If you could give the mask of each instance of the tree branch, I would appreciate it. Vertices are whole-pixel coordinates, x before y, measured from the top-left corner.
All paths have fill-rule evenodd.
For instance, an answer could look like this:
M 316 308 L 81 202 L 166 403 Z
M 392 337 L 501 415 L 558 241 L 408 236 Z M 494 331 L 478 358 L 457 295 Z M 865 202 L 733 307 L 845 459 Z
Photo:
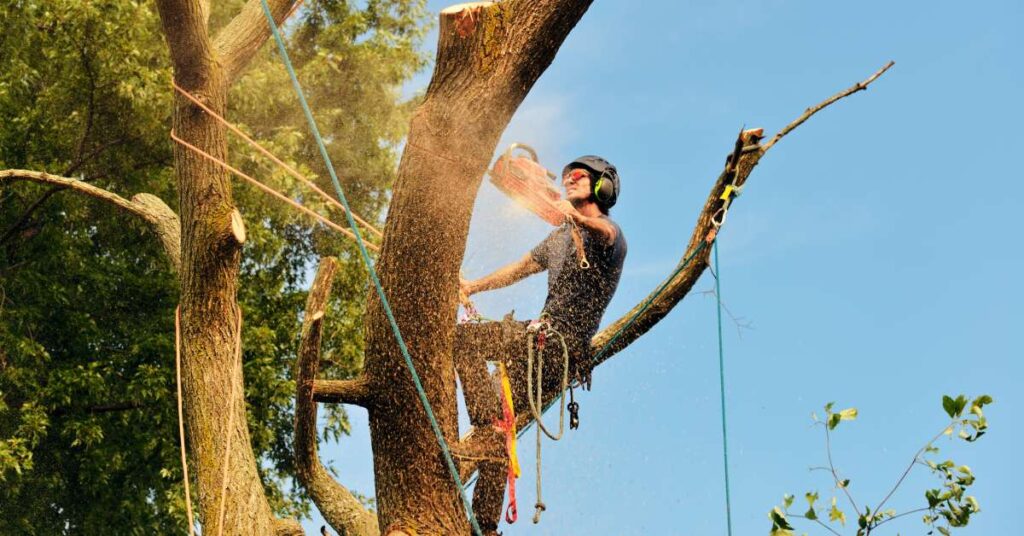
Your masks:
M 866 90 L 867 86 L 883 74 L 894 65 L 894 61 L 890 61 L 875 73 L 867 79 L 854 85 L 849 88 L 838 93 L 816 105 L 808 109 L 799 117 L 781 130 L 766 143 L 764 144 L 762 149 L 766 152 L 768 150 L 783 137 L 802 124 L 813 115 L 836 101 L 859 91 Z
M 14 169 L 0 171 L 0 183 L 4 180 L 23 180 L 56 185 L 62 188 L 66 188 L 106 202 L 130 214 L 140 217 L 148 223 L 160 241 L 170 260 L 173 269 L 177 271 L 180 267 L 180 229 L 179 218 L 164 202 L 154 195 L 143 193 L 135 195 L 130 201 L 106 190 L 76 179 L 52 175 L 42 172 Z
M 371 385 L 363 376 L 355 379 L 345 380 L 314 380 L 313 387 L 313 401 L 320 403 L 335 403 L 352 404 L 366 407 L 371 394 Z
M 663 293 L 657 296 L 653 293 L 623 316 L 594 336 L 591 345 L 596 354 L 621 329 L 626 328 L 612 346 L 603 352 L 601 363 L 629 345 L 649 330 L 672 310 L 687 294 L 706 268 L 709 251 L 705 251 L 674 278 L 668 281 Z M 820 110 L 850 94 L 866 89 L 868 85 L 888 70 L 894 63 L 890 61 L 885 66 L 868 78 L 806 110 L 803 114 L 780 131 L 768 142 L 758 148 L 750 147 L 740 157 L 736 182 L 741 188 L 761 157 L 782 138 Z M 691 236 L 683 260 L 691 255 L 712 229 L 711 217 L 722 205 L 720 197 L 725 186 L 726 173 L 719 177 L 703 207 Z M 633 315 L 640 314 L 628 328 L 624 327 Z M 640 313 L 643 303 L 652 300 L 650 306 Z
M 209 0 L 156 0 L 157 5 L 171 57 L 175 79 L 184 87 L 190 89 L 200 87 L 211 77 L 210 66 L 215 65 L 213 50 L 207 29 L 209 18 Z
M 323 320 L 334 276 L 338 269 L 338 262 L 333 258 L 327 257 L 322 260 L 308 296 L 298 360 L 294 451 L 297 476 L 328 523 L 340 533 L 353 536 L 377 536 L 379 532 L 376 517 L 362 506 L 358 499 L 347 489 L 334 480 L 319 460 L 317 452 L 317 406 L 314 397 L 315 378 L 319 365 Z M 352 380 L 353 384 L 362 380 Z
M 260 0 L 250 0 L 242 9 L 216 36 L 214 45 L 225 73 L 225 77 L 229 85 L 238 77 L 258 50 L 264 44 L 271 34 Z M 280 25 L 302 0 L 268 0 L 275 22 Z

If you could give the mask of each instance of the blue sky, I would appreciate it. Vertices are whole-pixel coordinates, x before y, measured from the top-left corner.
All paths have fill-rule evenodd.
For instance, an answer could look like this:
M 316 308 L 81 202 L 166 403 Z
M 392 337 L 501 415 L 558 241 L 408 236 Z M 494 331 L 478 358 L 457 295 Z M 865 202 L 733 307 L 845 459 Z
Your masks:
M 859 419 L 842 425 L 834 435 L 833 456 L 859 502 L 877 504 L 919 447 L 947 423 L 940 402 L 942 394 L 991 394 L 990 432 L 975 445 L 940 440 L 941 456 L 972 467 L 978 479 L 972 491 L 984 509 L 960 535 L 1019 535 L 1015 492 L 1024 474 L 1012 453 L 1020 451 L 1024 344 L 1021 339 L 1024 260 L 1019 235 L 1024 194 L 1016 133 L 1023 120 L 1023 5 L 1019 2 L 735 2 L 596 1 L 517 113 L 502 142 L 533 143 L 547 167 L 556 169 L 578 154 L 599 153 L 618 165 L 623 192 L 612 214 L 630 241 L 625 273 L 605 320 L 615 319 L 644 297 L 679 260 L 699 210 L 741 125 L 777 131 L 808 107 L 868 76 L 891 59 L 897 64 L 873 86 L 826 109 L 774 147 L 758 166 L 730 214 L 720 242 L 722 294 L 731 311 L 754 325 L 741 336 L 727 323 L 725 337 L 733 527 L 735 534 L 768 534 L 767 512 L 786 494 L 817 490 L 826 501 L 835 493 L 825 473 L 807 471 L 826 462 L 822 431 L 811 426 L 810 414 L 830 401 L 860 409 Z M 714 300 L 700 293 L 713 285 L 705 275 L 692 294 L 650 333 L 595 372 L 594 390 L 580 396 L 582 426 L 559 443 L 544 442 L 544 497 L 548 509 L 539 525 L 530 524 L 534 497 L 532 432 L 521 441 L 520 522 L 501 528 L 506 535 L 601 534 L 726 534 Z M 476 207 L 463 270 L 476 278 L 520 256 L 547 233 L 546 224 L 516 208 L 485 182 Z M 354 435 L 322 449 L 346 486 L 372 494 L 372 466 L 365 412 L 351 408 Z M 477 306 L 490 317 L 515 309 L 519 318 L 536 315 L 544 299 L 544 278 L 539 276 L 512 288 L 479 296 Z M 920 507 L 933 477 L 917 469 L 889 504 L 900 512 Z M 924 534 L 917 515 L 889 524 L 880 534 Z M 823 534 L 817 527 L 797 524 L 798 531 Z M 448 3 L 429 2 L 434 14 Z

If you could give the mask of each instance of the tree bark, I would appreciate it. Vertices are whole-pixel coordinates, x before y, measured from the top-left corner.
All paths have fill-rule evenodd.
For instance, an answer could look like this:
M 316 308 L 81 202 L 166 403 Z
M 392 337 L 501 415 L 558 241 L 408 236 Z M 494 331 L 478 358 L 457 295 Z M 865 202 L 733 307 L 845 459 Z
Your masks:
M 402 156 L 377 269 L 439 425 L 449 444 L 457 439 L 455 377 L 452 353 L 458 271 L 462 261 L 473 200 L 503 129 L 538 77 L 550 64 L 564 39 L 589 6 L 590 0 L 513 1 L 466 4 L 442 10 L 435 70 L 424 100 L 411 122 L 406 150 Z M 375 396 L 368 401 L 380 524 L 385 530 L 412 529 L 421 534 L 469 534 L 469 528 L 463 507 L 394 338 L 380 301 L 372 295 L 368 306 L 366 375 Z

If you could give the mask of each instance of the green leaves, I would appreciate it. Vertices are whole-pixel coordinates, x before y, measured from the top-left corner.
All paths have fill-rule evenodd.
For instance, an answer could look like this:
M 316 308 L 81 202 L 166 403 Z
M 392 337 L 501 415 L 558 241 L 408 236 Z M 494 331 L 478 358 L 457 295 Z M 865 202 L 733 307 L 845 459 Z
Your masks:
M 845 526 L 846 518 L 845 512 L 838 508 L 837 501 L 834 496 L 831 501 L 831 506 L 829 510 L 829 521 L 838 521 Z
M 966 494 L 966 490 L 975 483 L 976 477 L 968 465 L 958 465 L 950 459 L 939 462 L 928 460 L 925 456 L 937 454 L 940 450 L 931 444 L 943 435 L 951 436 L 959 430 L 958 436 L 969 442 L 975 441 L 988 430 L 983 408 L 994 401 L 989 395 L 982 395 L 970 400 L 964 395 L 955 397 L 943 396 L 943 409 L 952 421 L 918 451 L 907 468 L 907 474 L 918 465 L 927 466 L 940 480 L 942 486 L 924 491 L 928 513 L 922 517 L 924 523 L 944 535 L 949 535 L 952 528 L 967 526 L 972 515 L 980 511 L 979 503 L 975 497 Z M 829 472 L 838 494 L 847 496 L 857 520 L 857 536 L 866 536 L 883 523 L 900 515 L 894 508 L 883 509 L 888 499 L 904 481 L 905 474 L 900 477 L 895 487 L 889 491 L 873 513 L 869 506 L 858 512 L 850 487 L 851 479 L 841 477 L 832 462 L 830 431 L 835 429 L 841 421 L 855 420 L 859 414 L 855 407 L 833 412 L 834 402 L 824 405 L 825 421 L 819 421 L 816 415 L 812 414 L 815 423 L 824 425 L 826 447 L 828 451 L 828 467 L 814 467 Z M 848 513 L 840 507 L 837 496 L 832 496 L 827 510 L 818 511 L 815 506 L 819 498 L 818 492 L 808 492 L 804 495 L 809 507 L 802 515 L 792 514 L 792 516 L 821 524 L 829 523 L 845 526 Z M 773 522 L 771 534 L 793 534 L 786 517 L 794 499 L 793 495 L 785 494 L 782 509 L 776 507 L 769 515 Z M 839 531 L 828 527 L 835 534 Z
M 768 514 L 772 524 L 770 532 L 770 536 L 793 536 L 793 528 L 789 523 L 783 511 L 779 508 L 775 507 Z
M 841 421 L 857 419 L 858 411 L 856 408 L 848 408 L 835 413 L 831 411 L 835 403 L 831 402 L 825 405 L 826 419 L 826 424 L 829 430 L 835 429 Z

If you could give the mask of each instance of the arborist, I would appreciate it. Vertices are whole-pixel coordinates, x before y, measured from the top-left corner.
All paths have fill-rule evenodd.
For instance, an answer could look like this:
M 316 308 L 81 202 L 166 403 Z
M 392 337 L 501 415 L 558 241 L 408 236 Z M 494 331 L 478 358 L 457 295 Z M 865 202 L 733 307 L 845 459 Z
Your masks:
M 616 167 L 603 158 L 589 155 L 577 158 L 564 167 L 561 178 L 567 197 L 554 203 L 566 217 L 565 222 L 522 258 L 480 279 L 460 281 L 460 290 L 465 298 L 480 292 L 506 287 L 542 271 L 548 271 L 548 293 L 540 319 L 565 339 L 571 382 L 590 389 L 592 365 L 590 342 L 617 287 L 627 250 L 626 240 L 620 227 L 608 216 L 620 193 L 620 180 Z M 501 406 L 494 380 L 488 371 L 486 361 L 503 360 L 510 376 L 515 409 L 527 408 L 527 322 L 519 322 L 507 317 L 505 321 L 464 324 L 456 343 L 455 358 L 471 421 L 475 428 L 473 445 L 454 450 L 457 456 L 482 460 L 472 506 L 485 533 L 495 534 L 503 502 L 507 457 L 504 449 L 505 439 L 493 424 L 501 417 Z M 550 393 L 559 391 L 565 366 L 563 352 L 541 352 L 543 369 L 543 380 L 535 388 Z

